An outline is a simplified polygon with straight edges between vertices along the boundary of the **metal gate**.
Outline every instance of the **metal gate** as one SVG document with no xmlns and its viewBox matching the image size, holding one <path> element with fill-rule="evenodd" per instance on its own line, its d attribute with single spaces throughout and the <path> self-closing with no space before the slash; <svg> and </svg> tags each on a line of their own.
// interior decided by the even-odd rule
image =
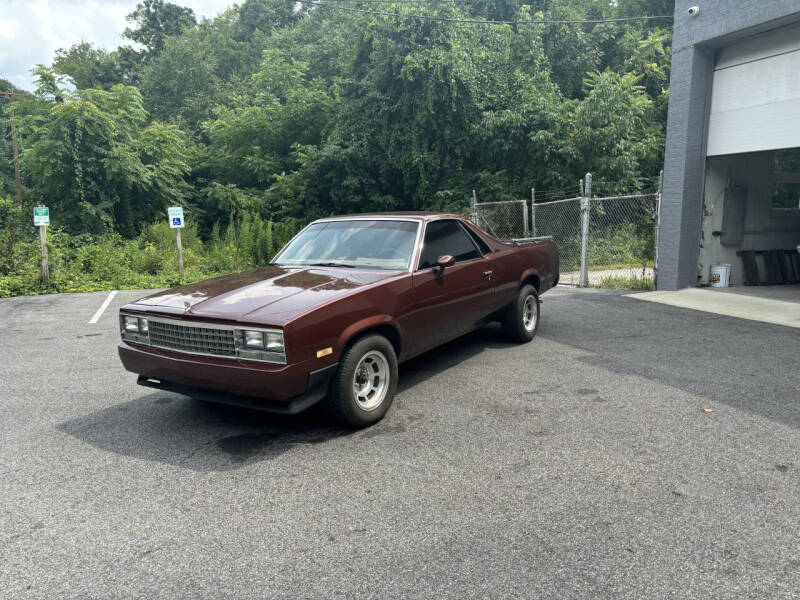
<svg viewBox="0 0 800 600">
<path fill-rule="evenodd" d="M 636 194 L 596 198 L 574 198 L 534 205 L 538 232 L 551 236 L 559 249 L 560 263 L 560 283 L 568 285 L 651 289 L 655 285 L 656 261 L 658 194 Z"/>
</svg>

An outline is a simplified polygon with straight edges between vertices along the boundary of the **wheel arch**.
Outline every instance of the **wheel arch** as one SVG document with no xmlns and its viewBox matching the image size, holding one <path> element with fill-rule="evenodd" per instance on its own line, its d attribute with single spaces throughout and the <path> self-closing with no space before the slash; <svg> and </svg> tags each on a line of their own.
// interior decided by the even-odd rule
<svg viewBox="0 0 800 600">
<path fill-rule="evenodd" d="M 519 288 L 521 288 L 527 284 L 533 285 L 536 290 L 538 295 L 540 289 L 541 279 L 538 273 L 535 269 L 531 268 L 523 272 L 519 284 Z"/>
<path fill-rule="evenodd" d="M 364 336 L 372 334 L 379 334 L 388 339 L 392 345 L 399 360 L 402 349 L 402 336 L 398 327 L 388 315 L 378 315 L 357 322 L 351 325 L 342 332 L 337 341 L 337 354 L 341 355 L 345 348 Z"/>
</svg>

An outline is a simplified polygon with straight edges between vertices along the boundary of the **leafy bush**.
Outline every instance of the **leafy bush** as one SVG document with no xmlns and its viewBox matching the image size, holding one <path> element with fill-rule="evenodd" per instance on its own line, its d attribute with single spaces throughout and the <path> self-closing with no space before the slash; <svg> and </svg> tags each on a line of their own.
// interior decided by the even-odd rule
<svg viewBox="0 0 800 600">
<path fill-rule="evenodd" d="M 633 276 L 628 277 L 615 275 L 603 278 L 599 287 L 603 288 L 618 289 L 627 289 L 643 291 L 649 291 L 654 289 L 654 281 L 652 278 Z"/>
<path fill-rule="evenodd" d="M 41 276 L 41 253 L 39 240 L 28 231 L 23 239 L 14 240 L 5 215 L 10 214 L 9 203 L 0 198 L 0 213 L 4 218 L 0 232 L 0 243 L 10 247 L 0 262 L 0 297 L 5 297 L 43 293 L 167 287 L 179 284 L 177 249 L 174 231 L 164 221 L 146 225 L 138 237 L 127 241 L 114 231 L 95 236 L 90 234 L 70 235 L 57 228 L 48 230 L 49 285 L 44 286 Z M 194 281 L 238 270 L 250 269 L 267 263 L 299 228 L 295 222 L 277 223 L 262 220 L 257 214 L 246 213 L 238 221 L 227 226 L 222 234 L 219 226 L 215 225 L 207 242 L 203 242 L 194 226 L 187 226 L 181 231 L 186 281 Z"/>
<path fill-rule="evenodd" d="M 652 235 L 646 235 L 639 231 L 633 223 L 625 223 L 614 228 L 593 231 L 589 239 L 588 258 L 591 268 L 610 267 L 627 267 L 636 266 L 643 267 L 653 263 L 653 253 L 654 241 Z"/>
<path fill-rule="evenodd" d="M 23 211 L 22 207 L 16 206 L 11 198 L 6 198 L 0 195 L 0 276 L 7 275 L 16 270 L 18 256 L 15 252 L 17 243 L 21 238 Z M 33 239 L 32 231 L 27 237 L 27 239 Z"/>
</svg>

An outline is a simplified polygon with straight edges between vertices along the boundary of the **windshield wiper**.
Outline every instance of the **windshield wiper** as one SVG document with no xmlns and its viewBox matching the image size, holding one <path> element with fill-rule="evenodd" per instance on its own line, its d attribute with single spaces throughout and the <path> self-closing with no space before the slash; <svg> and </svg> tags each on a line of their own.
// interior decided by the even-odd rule
<svg viewBox="0 0 800 600">
<path fill-rule="evenodd" d="M 319 263 L 313 263 L 307 266 L 337 267 L 348 268 L 355 268 L 355 265 L 343 263 L 329 262 L 321 262 Z"/>
</svg>

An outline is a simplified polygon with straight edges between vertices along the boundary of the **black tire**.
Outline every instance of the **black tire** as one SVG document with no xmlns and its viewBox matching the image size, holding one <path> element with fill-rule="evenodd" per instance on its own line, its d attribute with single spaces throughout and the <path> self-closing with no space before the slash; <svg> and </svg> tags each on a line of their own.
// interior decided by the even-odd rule
<svg viewBox="0 0 800 600">
<path fill-rule="evenodd" d="M 519 291 L 517 298 L 507 308 L 503 316 L 502 325 L 505 336 L 511 341 L 519 343 L 526 343 L 532 340 L 537 333 L 540 319 L 540 305 L 536 289 L 531 285 L 523 285 Z M 526 304 L 531 298 L 530 310 L 532 309 L 533 322 L 531 327 Z"/>
<path fill-rule="evenodd" d="M 355 429 L 359 429 L 373 424 L 381 420 L 389 409 L 397 389 L 398 373 L 397 358 L 392 344 L 383 336 L 375 334 L 363 337 L 355 341 L 343 352 L 338 369 L 331 382 L 328 405 L 333 416 L 344 425 Z M 382 381 L 380 391 L 374 384 L 387 375 L 389 381 Z M 357 395 L 357 387 L 367 392 L 363 395 Z M 372 390 L 376 393 L 371 397 L 368 390 Z M 385 362 L 381 363 L 381 356 Z"/>
</svg>

